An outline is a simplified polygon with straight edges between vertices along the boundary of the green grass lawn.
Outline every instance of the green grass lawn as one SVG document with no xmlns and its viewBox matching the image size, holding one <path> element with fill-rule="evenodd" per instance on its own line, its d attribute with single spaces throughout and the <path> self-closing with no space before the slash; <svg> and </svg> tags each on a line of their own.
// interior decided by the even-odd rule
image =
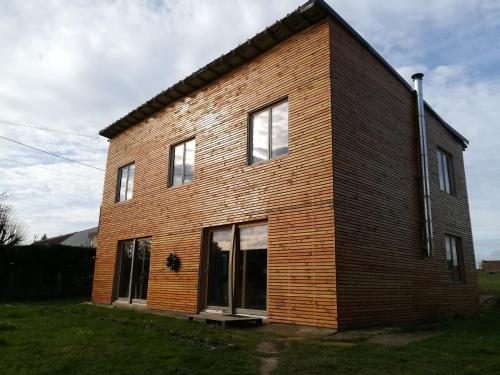
<svg viewBox="0 0 500 375">
<path fill-rule="evenodd" d="M 343 342 L 335 341 L 335 335 L 319 338 L 288 339 L 279 335 L 248 329 L 232 329 L 224 330 L 198 323 L 153 314 L 83 305 L 75 301 L 0 305 L 0 374 L 134 374 L 257 374 L 261 356 L 256 349 L 258 344 L 264 340 L 274 342 L 279 351 L 277 374 L 482 374 L 500 374 L 500 310 L 494 310 L 472 317 L 450 320 L 431 328 L 434 336 L 398 347 L 376 344 L 365 338 Z M 500 275 L 479 274 L 481 293 L 500 295 Z M 400 329 L 402 333 L 419 332 L 417 327 Z"/>
<path fill-rule="evenodd" d="M 326 340 L 321 342 L 312 340 L 292 342 L 280 356 L 280 364 L 276 374 L 292 374 L 296 373 L 313 374 L 349 374 L 370 375 L 381 374 L 388 375 L 413 374 L 417 375 L 438 374 L 448 375 L 455 374 L 481 375 L 500 374 L 500 313 L 496 312 L 472 318 L 454 320 L 435 328 L 439 333 L 432 337 L 420 342 L 414 342 L 402 347 L 394 347 L 370 343 L 362 341 L 350 346 L 344 346 L 334 342 Z"/>
<path fill-rule="evenodd" d="M 382 374 L 386 375 L 397 374 L 447 374 L 479 374 L 483 375 L 500 374 L 500 310 L 496 309 L 473 317 L 451 320 L 435 326 L 436 335 L 420 342 L 414 342 L 402 347 L 393 347 L 367 343 L 367 340 L 361 340 L 349 347 L 329 340 L 310 340 L 291 342 L 280 356 L 280 365 L 276 373 L 281 374 L 301 373 L 322 374 Z M 500 299 L 500 274 L 490 274 L 478 272 L 479 293 L 495 295 Z"/>
<path fill-rule="evenodd" d="M 257 342 L 262 339 L 262 334 L 249 330 L 222 330 L 199 323 L 151 314 L 85 305 L 73 302 L 22 304 L 11 306 L 0 305 L 0 374 L 66 374 L 202 374 L 256 374 L 258 363 L 254 350 Z"/>
<path fill-rule="evenodd" d="M 500 298 L 500 273 L 488 273 L 480 271 L 478 273 L 478 281 L 480 292 L 481 294 L 490 295 L 494 295 Z"/>
</svg>

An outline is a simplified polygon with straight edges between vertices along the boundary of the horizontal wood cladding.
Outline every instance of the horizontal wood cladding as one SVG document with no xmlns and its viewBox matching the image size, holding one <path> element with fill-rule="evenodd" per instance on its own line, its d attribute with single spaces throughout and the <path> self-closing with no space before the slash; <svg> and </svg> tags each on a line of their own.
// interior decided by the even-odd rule
<svg viewBox="0 0 500 375">
<path fill-rule="evenodd" d="M 474 258 L 461 145 L 437 119 L 427 112 L 426 117 L 428 131 L 435 255 L 427 259 L 423 257 L 421 238 L 418 174 L 417 133 L 414 95 L 364 47 L 337 23 L 330 21 L 332 66 L 332 109 L 336 262 L 338 318 L 340 328 L 365 325 L 401 322 L 447 316 L 457 313 L 469 313 L 478 310 Z M 466 284 L 454 284 L 449 281 L 444 244 L 445 232 L 462 238 L 466 273 Z M 453 155 L 456 176 L 457 196 L 451 196 L 439 190 L 436 153 L 438 145 Z"/>
<path fill-rule="evenodd" d="M 110 141 L 102 206 L 93 295 L 94 302 L 111 303 L 117 242 L 122 239 L 152 236 L 151 264 L 147 305 L 152 309 L 192 312 L 197 310 L 198 278 L 202 229 L 219 225 L 265 219 L 268 223 L 268 318 L 274 322 L 336 327 L 336 304 L 333 203 L 332 137 L 330 101 L 329 30 L 326 20 L 294 36 L 256 59 L 191 95 L 171 105 L 140 124 L 121 133 Z M 289 97 L 289 155 L 256 165 L 247 166 L 247 118 L 251 111 L 282 97 Z M 169 153 L 171 145 L 193 137 L 196 139 L 194 182 L 182 186 L 168 187 Z M 129 201 L 114 203 L 117 167 L 135 160 L 136 170 L 133 198 Z M 181 262 L 180 272 L 171 272 L 165 267 L 166 256 L 175 251 Z"/>
</svg>

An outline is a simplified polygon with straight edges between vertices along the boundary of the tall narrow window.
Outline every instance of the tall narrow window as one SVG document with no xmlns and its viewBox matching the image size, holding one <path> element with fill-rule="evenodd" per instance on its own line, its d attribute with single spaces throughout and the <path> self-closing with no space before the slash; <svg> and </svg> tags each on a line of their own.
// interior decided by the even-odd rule
<svg viewBox="0 0 500 375">
<path fill-rule="evenodd" d="M 464 278 L 463 277 L 463 270 L 461 252 L 461 243 L 459 238 L 454 236 L 449 235 L 445 235 L 445 239 L 446 255 L 450 280 L 457 282 L 462 282 Z"/>
<path fill-rule="evenodd" d="M 439 149 L 437 151 L 439 178 L 440 189 L 452 195 L 454 189 L 453 180 L 453 169 L 452 156 L 449 154 Z"/>
<path fill-rule="evenodd" d="M 266 310 L 267 276 L 267 224 L 260 224 L 258 225 L 243 226 L 238 228 L 238 233 L 236 260 L 236 266 L 235 273 L 236 278 L 235 293 L 235 307 L 238 308 L 254 310 Z"/>
<path fill-rule="evenodd" d="M 116 201 L 119 202 L 125 201 L 131 199 L 133 195 L 133 190 L 135 171 L 135 162 L 128 165 L 120 168 L 119 167 L 118 174 L 118 180 L 116 197 Z"/>
<path fill-rule="evenodd" d="M 288 102 L 285 101 L 256 112 L 250 115 L 250 131 L 251 137 L 249 151 L 250 152 L 249 159 L 249 164 L 257 163 L 284 155 L 288 154 Z"/>
<path fill-rule="evenodd" d="M 189 182 L 193 181 L 194 171 L 195 138 L 193 139 L 174 146 L 171 151 L 170 182 L 170 186 L 180 185 Z"/>
<path fill-rule="evenodd" d="M 212 231 L 210 233 L 208 254 L 210 271 L 208 275 L 207 305 L 212 306 L 228 306 L 229 302 L 229 272 L 230 256 L 232 240 L 232 230 L 226 228 Z"/>
</svg>

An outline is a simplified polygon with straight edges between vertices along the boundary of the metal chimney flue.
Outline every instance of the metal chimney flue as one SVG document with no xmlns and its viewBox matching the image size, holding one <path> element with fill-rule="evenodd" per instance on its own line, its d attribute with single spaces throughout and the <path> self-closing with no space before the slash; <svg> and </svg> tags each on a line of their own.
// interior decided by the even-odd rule
<svg viewBox="0 0 500 375">
<path fill-rule="evenodd" d="M 431 206 L 431 197 L 429 177 L 429 167 L 428 156 L 427 139 L 425 117 L 425 108 L 424 104 L 422 80 L 424 75 L 423 73 L 417 73 L 412 76 L 417 99 L 418 128 L 419 148 L 420 186 L 423 214 L 423 231 L 425 254 L 429 257 L 433 255 L 433 228 Z"/>
</svg>

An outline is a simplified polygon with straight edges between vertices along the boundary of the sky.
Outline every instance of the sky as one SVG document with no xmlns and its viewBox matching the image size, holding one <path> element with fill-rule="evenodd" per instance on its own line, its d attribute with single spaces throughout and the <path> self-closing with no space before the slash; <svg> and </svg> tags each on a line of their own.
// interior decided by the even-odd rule
<svg viewBox="0 0 500 375">
<path fill-rule="evenodd" d="M 304 1 L 230 0 L 152 0 L 122 1 L 2 0 L 0 4 L 0 135 L 104 170 L 108 140 L 98 137 L 98 131 L 182 78 L 241 43 L 299 6 Z M 474 240 L 477 260 L 500 258 L 500 51 L 500 0 L 356 0 L 327 1 L 343 17 L 410 82 L 411 73 L 424 72 L 424 96 L 445 120 L 470 140 L 470 146 L 464 154 Z M 46 234 L 52 236 L 97 226 L 104 172 L 35 151 L 0 138 L 0 192 L 6 192 L 28 232 L 28 243 L 37 235 Z M 53 129 L 59 132 L 49 132 L 13 125 L 11 122 Z"/>
</svg>

